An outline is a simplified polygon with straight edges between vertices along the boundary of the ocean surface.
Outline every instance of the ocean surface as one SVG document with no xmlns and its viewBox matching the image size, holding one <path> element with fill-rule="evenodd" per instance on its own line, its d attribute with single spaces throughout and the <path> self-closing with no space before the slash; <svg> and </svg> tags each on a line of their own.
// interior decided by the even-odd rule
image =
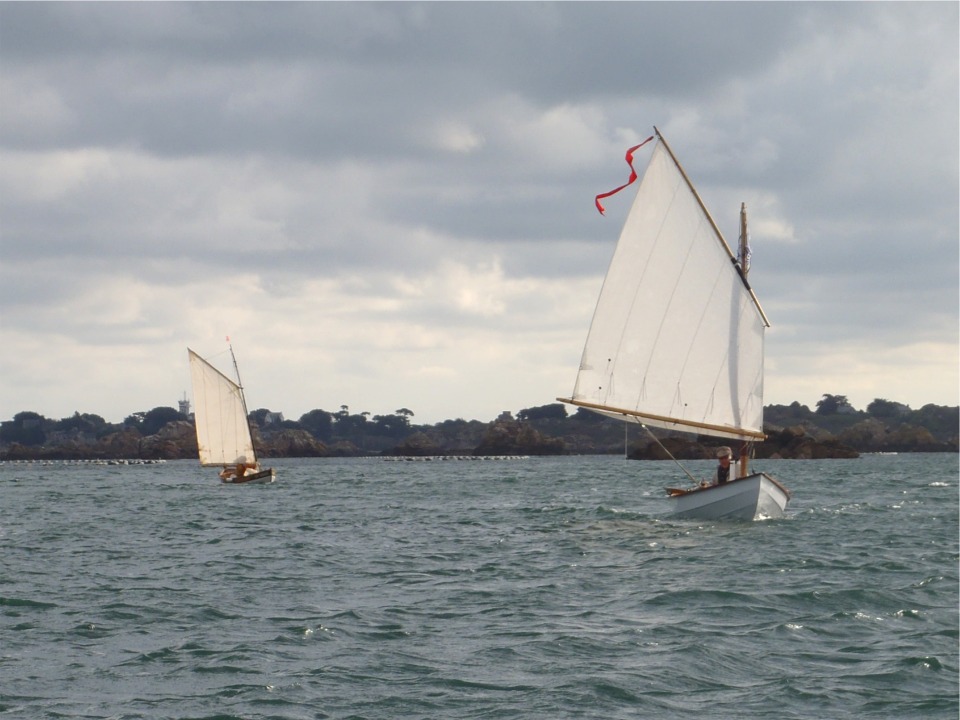
<svg viewBox="0 0 960 720">
<path fill-rule="evenodd" d="M 627 461 L 618 457 L 389 462 L 379 459 L 279 460 L 276 485 L 226 486 L 194 462 L 122 466 L 8 463 L 0 465 L 0 718 L 206 719 L 632 718 L 920 719 L 958 718 L 958 455 L 868 455 L 856 460 L 755 462 L 794 492 L 786 519 L 749 523 L 669 520 L 662 489 L 684 477 L 673 463 Z M 707 476 L 713 462 L 690 462 L 693 474 Z"/>
</svg>

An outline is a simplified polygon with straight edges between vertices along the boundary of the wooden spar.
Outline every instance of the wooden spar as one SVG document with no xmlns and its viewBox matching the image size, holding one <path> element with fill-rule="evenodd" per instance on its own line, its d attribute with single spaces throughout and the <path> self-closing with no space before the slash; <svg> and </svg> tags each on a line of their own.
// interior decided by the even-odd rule
<svg viewBox="0 0 960 720">
<path fill-rule="evenodd" d="M 695 187 L 690 180 L 684 169 L 673 153 L 669 145 L 656 126 L 654 126 L 655 134 L 671 158 L 709 222 L 717 238 L 728 254 L 732 262 L 736 262 L 736 258 L 712 216 Z M 770 323 L 754 292 L 747 282 L 745 273 L 740 272 L 741 277 L 765 325 L 769 327 Z"/>
<path fill-rule="evenodd" d="M 665 424 L 659 426 L 678 429 L 682 432 L 690 432 L 709 431 L 702 434 L 713 434 L 718 437 L 738 438 L 744 440 L 754 439 L 762 442 L 767 436 L 763 433 L 741 428 L 723 426 L 695 421 L 685 420 L 627 409 L 614 407 L 568 398 L 555 398 L 562 402 L 612 415 L 620 416 L 624 419 L 641 424 L 646 420 L 651 422 Z"/>
<path fill-rule="evenodd" d="M 748 246 L 747 225 L 747 215 L 745 202 L 741 202 L 740 223 L 739 253 L 740 263 L 740 270 L 745 282 L 749 269 L 749 265 L 747 261 Z M 738 477 L 746 477 L 749 473 L 749 465 L 750 443 L 745 443 L 741 446 L 739 461 L 739 472 Z"/>
<path fill-rule="evenodd" d="M 242 392 L 243 387 L 239 372 L 238 366 L 233 349 L 232 348 L 232 343 L 228 344 L 228 345 L 231 356 L 234 369 L 237 380 L 237 384 Z M 244 407 L 245 412 L 247 407 Z"/>
<path fill-rule="evenodd" d="M 673 161 L 690 190 L 696 199 L 701 209 L 709 221 L 714 232 L 717 238 L 721 243 L 732 260 L 735 259 L 733 254 L 723 235 L 693 184 L 690 180 L 684 169 L 672 151 L 669 145 L 656 126 L 654 126 L 654 131 Z"/>
<path fill-rule="evenodd" d="M 257 458 L 257 451 L 253 437 L 253 432 L 249 427 L 249 413 L 246 403 L 245 396 L 237 362 L 232 347 L 232 343 L 228 344 L 237 380 L 237 388 L 238 386 L 244 417 L 248 426 L 248 431 L 250 435 L 251 445 L 254 454 L 253 463 L 259 466 L 259 462 Z"/>
<path fill-rule="evenodd" d="M 747 215 L 745 203 L 741 203 L 740 224 L 739 255 L 741 267 L 741 271 L 744 277 L 748 276 L 749 269 L 749 265 L 747 261 L 748 246 L 747 233 Z"/>
</svg>

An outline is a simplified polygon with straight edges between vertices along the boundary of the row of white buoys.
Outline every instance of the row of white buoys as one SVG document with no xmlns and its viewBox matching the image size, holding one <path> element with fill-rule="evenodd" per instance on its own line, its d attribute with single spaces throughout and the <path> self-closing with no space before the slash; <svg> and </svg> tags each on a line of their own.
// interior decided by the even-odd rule
<svg viewBox="0 0 960 720">
<path fill-rule="evenodd" d="M 529 459 L 529 456 L 524 455 L 476 456 L 452 455 L 448 456 L 384 456 L 382 460 L 394 462 L 410 462 L 414 461 L 429 462 L 433 461 L 437 462 L 450 461 L 494 461 L 517 460 Z"/>
<path fill-rule="evenodd" d="M 164 459 L 79 459 L 63 460 L 35 459 L 21 460 L 12 460 L 0 461 L 0 464 L 27 465 L 47 466 L 58 465 L 95 465 L 99 466 L 110 465 L 146 465 L 163 464 L 168 462 Z"/>
</svg>

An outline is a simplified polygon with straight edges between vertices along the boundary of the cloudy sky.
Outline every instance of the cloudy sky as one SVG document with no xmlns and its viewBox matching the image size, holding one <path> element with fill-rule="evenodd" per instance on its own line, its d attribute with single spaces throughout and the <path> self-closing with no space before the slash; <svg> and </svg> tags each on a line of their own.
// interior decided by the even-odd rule
<svg viewBox="0 0 960 720">
<path fill-rule="evenodd" d="M 457 418 L 486 420 L 570 394 L 597 295 L 633 193 L 610 197 L 605 218 L 593 206 L 594 196 L 625 181 L 624 149 L 661 129 L 729 240 L 736 241 L 739 202 L 749 205 L 753 251 L 752 283 L 769 317 L 765 403 L 816 403 L 824 393 L 846 395 L 859 410 L 878 397 L 912 406 L 958 404 L 958 132 L 958 3 L 805 3 L 68 3 L 1 3 L 0 8 L 0 420 L 29 409 L 54 419 L 88 411 L 116 423 L 133 412 L 174 405 L 189 388 L 187 346 L 227 368 L 227 335 L 238 356 L 251 409 L 265 407 L 295 419 L 315 408 L 384 414 L 408 407 L 422 424 Z"/>
</svg>

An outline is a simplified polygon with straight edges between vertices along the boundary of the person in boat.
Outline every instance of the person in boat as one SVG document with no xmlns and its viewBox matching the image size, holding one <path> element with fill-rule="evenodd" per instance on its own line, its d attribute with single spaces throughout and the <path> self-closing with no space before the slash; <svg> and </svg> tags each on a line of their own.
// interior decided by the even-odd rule
<svg viewBox="0 0 960 720">
<path fill-rule="evenodd" d="M 248 463 L 242 460 L 235 467 L 229 466 L 225 466 L 223 470 L 219 474 L 222 480 L 226 481 L 237 482 L 242 480 L 248 469 L 255 469 L 256 465 L 252 463 Z"/>
<path fill-rule="evenodd" d="M 726 484 L 729 480 L 734 479 L 731 475 L 731 467 L 733 454 L 730 447 L 724 446 L 717 449 L 718 465 L 711 484 L 716 485 Z"/>
</svg>

